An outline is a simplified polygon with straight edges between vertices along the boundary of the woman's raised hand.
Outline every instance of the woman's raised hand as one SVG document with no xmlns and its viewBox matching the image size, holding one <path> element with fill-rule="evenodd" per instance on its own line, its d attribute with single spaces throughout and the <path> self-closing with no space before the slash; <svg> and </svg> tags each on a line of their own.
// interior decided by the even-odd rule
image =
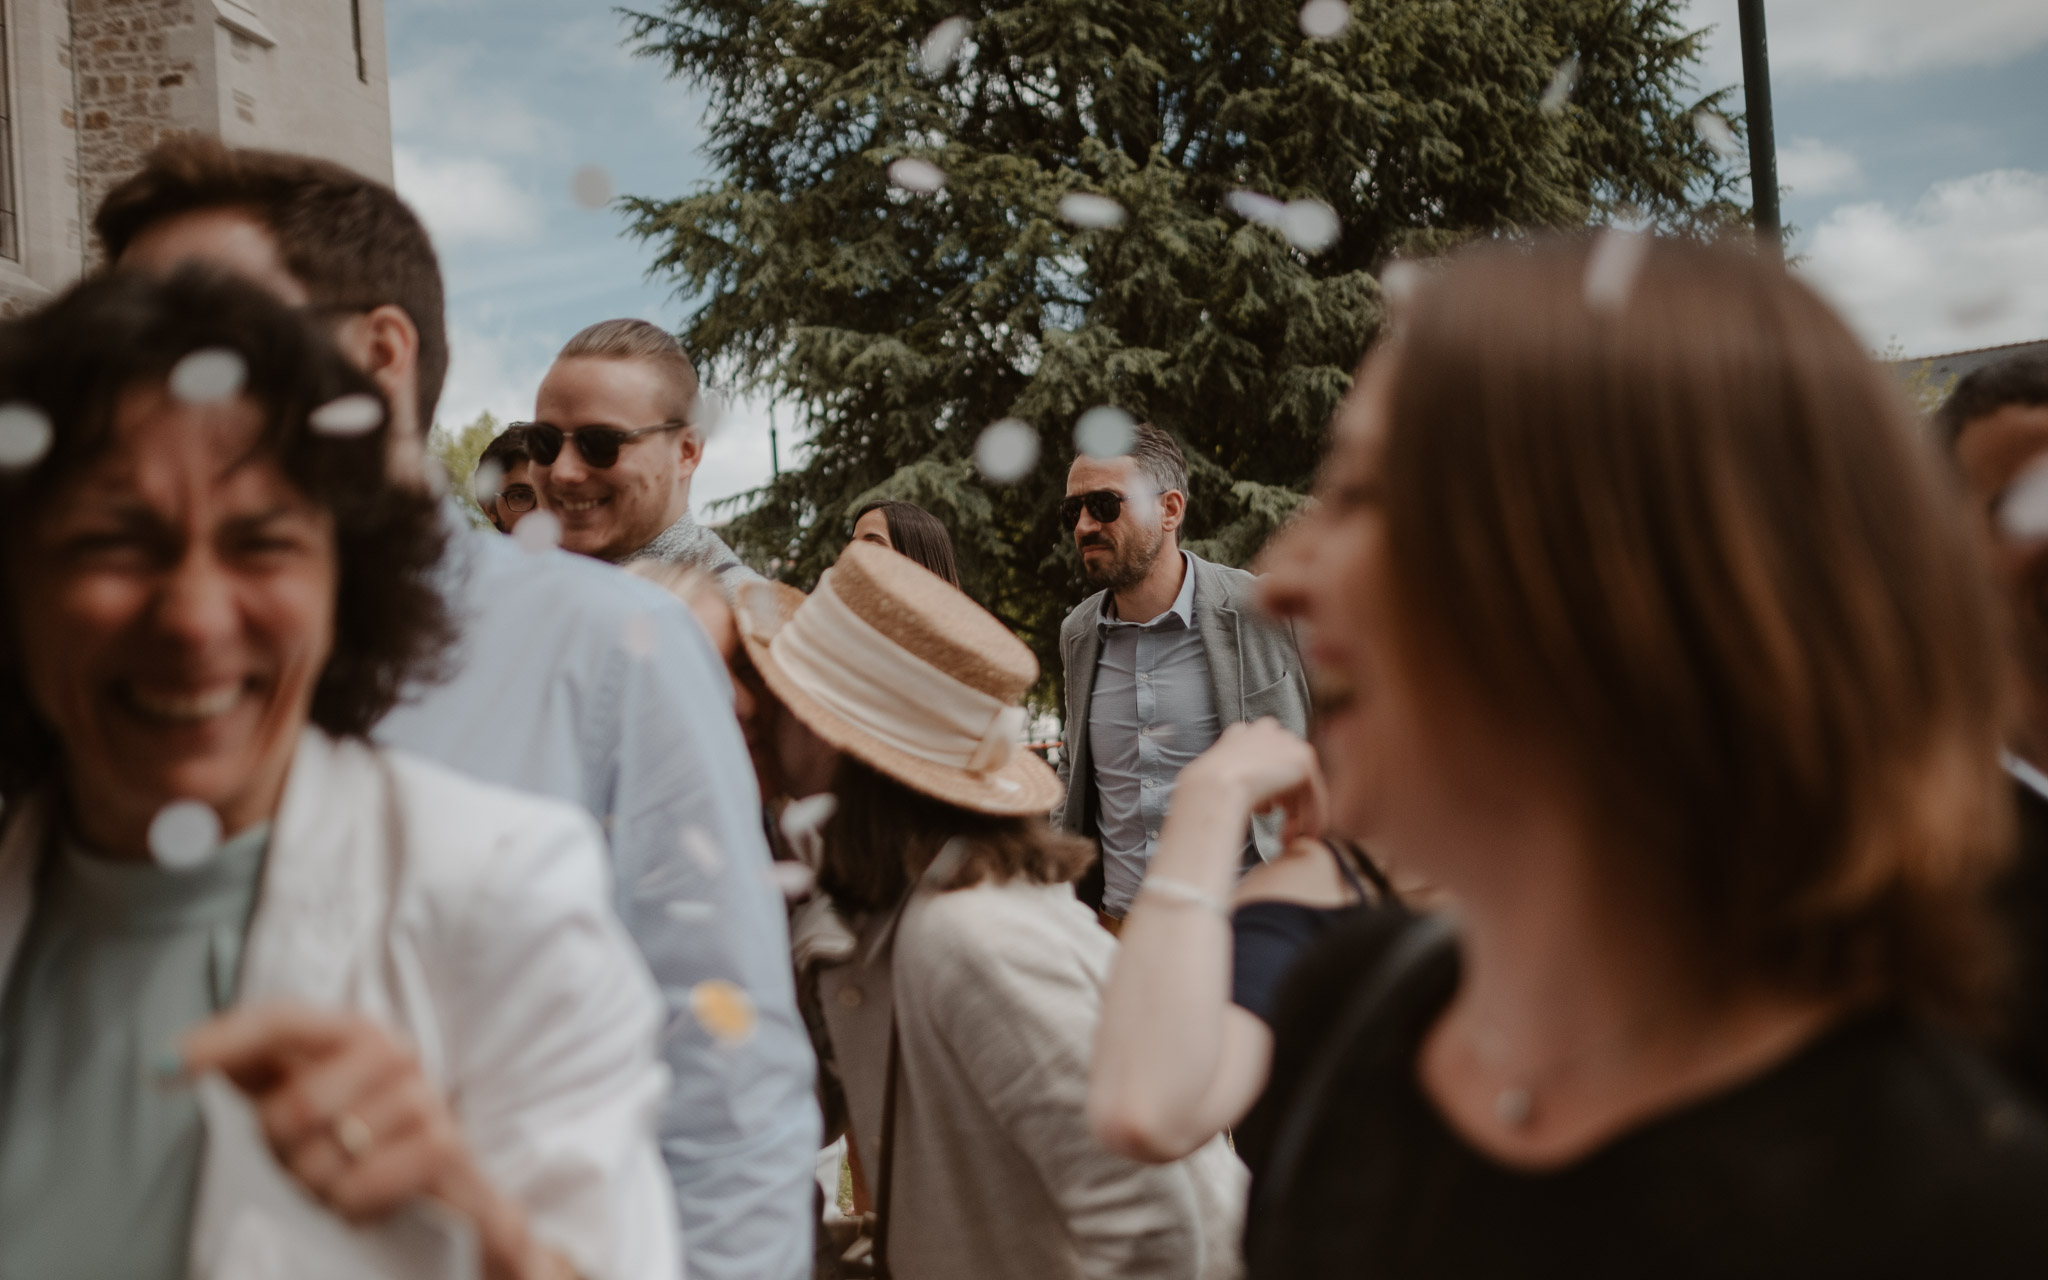
<svg viewBox="0 0 2048 1280">
<path fill-rule="evenodd" d="M 1184 769 L 1176 784 L 1176 794 L 1220 791 L 1238 798 L 1250 814 L 1279 810 L 1285 815 L 1283 842 L 1320 835 L 1325 821 L 1326 795 L 1322 772 L 1313 746 L 1271 718 L 1228 726 L 1212 746 Z"/>
<path fill-rule="evenodd" d="M 250 1098 L 267 1140 L 280 1163 L 312 1197 L 352 1223 L 375 1222 L 418 1198 L 431 1197 L 475 1223 L 490 1280 L 573 1275 L 564 1259 L 533 1241 L 520 1210 L 496 1191 L 475 1166 L 455 1118 L 410 1051 L 378 1024 L 359 1015 L 284 1003 L 237 1007 L 192 1029 L 181 1044 L 183 1071 L 190 1076 L 218 1070 Z"/>
</svg>

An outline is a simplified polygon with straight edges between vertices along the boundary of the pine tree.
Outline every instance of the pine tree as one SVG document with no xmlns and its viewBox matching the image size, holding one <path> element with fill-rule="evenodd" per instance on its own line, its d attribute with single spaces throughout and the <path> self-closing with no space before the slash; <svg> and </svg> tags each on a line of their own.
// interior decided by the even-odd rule
<svg viewBox="0 0 2048 1280">
<path fill-rule="evenodd" d="M 1085 592 L 1056 511 L 1080 413 L 1110 403 L 1175 432 L 1191 457 L 1191 546 L 1214 559 L 1241 564 L 1295 505 L 1312 474 L 1324 425 L 1382 315 L 1376 271 L 1393 256 L 1431 254 L 1464 239 L 1631 217 L 1702 234 L 1741 222 L 1727 165 L 1694 130 L 1693 112 L 1721 108 L 1725 92 L 1692 97 L 1700 35 L 1681 28 L 1682 0 L 1352 0 L 1349 26 L 1335 39 L 1308 39 L 1289 0 L 1045 0 L 962 12 L 972 33 L 953 65 L 920 57 L 927 33 L 956 10 L 927 0 L 664 0 L 657 11 L 629 13 L 633 45 L 709 96 L 708 149 L 722 180 L 682 199 L 628 198 L 633 230 L 656 247 L 655 269 L 695 302 L 684 345 L 727 376 L 798 407 L 809 439 L 801 463 L 755 494 L 728 530 L 744 555 L 806 586 L 836 557 L 858 504 L 883 495 L 924 504 L 953 527 L 968 591 L 1012 624 L 1037 649 L 1054 688 L 1058 620 Z M 1315 254 L 1241 215 L 1237 191 L 1325 203 L 1342 224 L 1336 243 Z M 1030 423 L 1043 444 L 1038 466 L 1014 485 L 987 482 L 972 463 L 979 432 L 1006 416 Z M 1125 211 L 1120 226 L 1078 226 L 1060 216 L 1060 198 L 1075 191 L 1106 195 Z M 890 185 L 889 165 L 906 157 L 937 165 L 945 185 L 927 195 Z"/>
</svg>

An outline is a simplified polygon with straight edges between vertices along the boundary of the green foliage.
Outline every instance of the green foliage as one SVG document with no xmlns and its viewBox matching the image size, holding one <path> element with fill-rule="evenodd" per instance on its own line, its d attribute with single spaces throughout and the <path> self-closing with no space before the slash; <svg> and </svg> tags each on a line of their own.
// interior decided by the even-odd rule
<svg viewBox="0 0 2048 1280">
<path fill-rule="evenodd" d="M 684 344 L 734 380 L 799 407 L 809 437 L 801 464 L 750 496 L 727 532 L 744 556 L 806 586 L 838 554 L 857 504 L 880 495 L 919 501 L 954 528 L 968 591 L 1019 629 L 1055 676 L 1057 623 L 1085 589 L 1055 514 L 1079 413 L 1112 402 L 1177 434 L 1192 462 L 1191 535 L 1204 555 L 1242 563 L 1298 502 L 1317 461 L 1323 427 L 1383 315 L 1376 270 L 1393 255 L 1432 255 L 1462 240 L 1634 216 L 1699 235 L 1740 223 L 1729 172 L 1693 131 L 1692 111 L 1723 106 L 1724 93 L 1690 96 L 1701 35 L 1682 30 L 1683 0 L 1355 0 L 1352 26 L 1336 41 L 1305 39 L 1292 0 L 1049 0 L 964 10 L 974 34 L 958 65 L 934 76 L 919 66 L 919 41 L 955 8 L 935 0 L 667 0 L 628 17 L 635 47 L 709 95 L 708 149 L 723 179 L 682 199 L 627 198 L 633 230 L 656 247 L 655 270 L 697 301 Z M 1236 189 L 1328 202 L 1343 220 L 1340 241 L 1316 256 L 1228 210 L 1225 198 Z M 1031 423 L 1046 446 L 1036 472 L 1011 487 L 984 482 L 971 463 L 977 433 L 1002 416 Z M 1081 190 L 1113 197 L 1129 214 L 1117 228 L 1077 229 L 1057 217 L 1060 196 Z M 948 175 L 942 192 L 917 196 L 890 187 L 885 168 L 901 156 L 928 159 Z M 1567 55 L 1579 58 L 1579 87 L 1562 113 L 1545 114 L 1538 100 Z"/>
<path fill-rule="evenodd" d="M 1924 421 L 1931 422 L 1959 379 L 1953 372 L 1945 378 L 1936 378 L 1932 360 L 1910 361 L 1905 357 L 1904 349 L 1895 335 L 1883 351 L 1874 353 L 1874 358 L 1891 367 L 1906 392 L 1909 401 Z"/>
<path fill-rule="evenodd" d="M 463 512 L 477 528 L 489 527 L 489 522 L 472 497 L 471 480 L 483 450 L 502 429 L 502 425 L 489 411 L 483 411 L 471 423 L 455 429 L 437 423 L 429 434 L 427 443 L 431 456 L 440 462 L 446 473 L 451 492 L 461 495 Z"/>
</svg>

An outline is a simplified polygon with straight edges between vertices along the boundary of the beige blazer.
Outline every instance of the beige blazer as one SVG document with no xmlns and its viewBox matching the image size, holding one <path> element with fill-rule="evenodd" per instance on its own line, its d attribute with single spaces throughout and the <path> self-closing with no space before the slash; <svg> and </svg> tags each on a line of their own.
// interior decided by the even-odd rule
<svg viewBox="0 0 2048 1280">
<path fill-rule="evenodd" d="M 1012 882 L 915 895 L 899 914 L 864 921 L 853 959 L 819 973 L 819 994 L 834 1047 L 863 1168 L 879 1190 L 881 1124 L 891 1009 L 897 1014 L 901 1047 L 889 1261 L 898 1280 L 1060 1280 L 1067 1277 L 1178 1280 L 1226 1280 L 1241 1273 L 1238 1246 L 1248 1174 L 1220 1137 L 1179 1163 L 1153 1167 L 1112 1155 L 1094 1142 L 1085 1115 L 1090 1053 L 1115 944 L 1069 887 Z"/>
</svg>

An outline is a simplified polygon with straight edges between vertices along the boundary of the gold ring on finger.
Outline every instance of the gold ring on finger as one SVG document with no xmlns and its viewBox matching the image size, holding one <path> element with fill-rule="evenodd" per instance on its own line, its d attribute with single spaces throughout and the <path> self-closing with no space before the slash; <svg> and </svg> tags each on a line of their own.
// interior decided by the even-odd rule
<svg viewBox="0 0 2048 1280">
<path fill-rule="evenodd" d="M 367 1123 L 353 1113 L 344 1113 L 333 1124 L 333 1134 L 338 1144 L 351 1159 L 359 1159 L 367 1153 L 373 1145 L 374 1137 Z"/>
</svg>

